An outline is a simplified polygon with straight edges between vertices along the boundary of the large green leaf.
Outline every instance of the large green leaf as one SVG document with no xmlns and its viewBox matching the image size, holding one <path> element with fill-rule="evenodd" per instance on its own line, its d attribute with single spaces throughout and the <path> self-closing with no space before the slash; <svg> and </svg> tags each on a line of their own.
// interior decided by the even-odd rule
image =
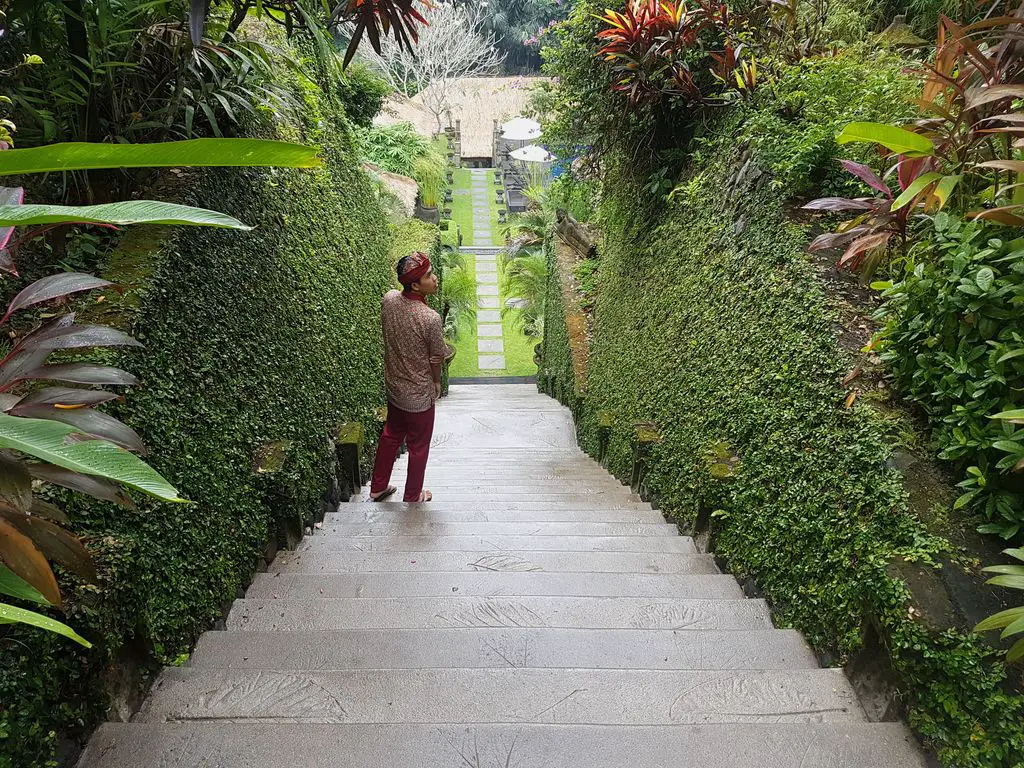
<svg viewBox="0 0 1024 768">
<path fill-rule="evenodd" d="M 0 593 L 19 599 L 46 605 L 50 605 L 49 601 L 36 589 L 12 572 L 9 568 L 0 563 Z"/>
<path fill-rule="evenodd" d="M 90 643 L 65 624 L 41 614 L 9 605 L 0 603 L 0 623 L 23 623 L 62 635 L 88 648 L 92 647 Z"/>
<path fill-rule="evenodd" d="M 317 155 L 318 148 L 285 142 L 251 139 L 220 139 L 210 138 L 150 144 L 120 144 L 64 143 L 26 149 L 12 149 L 0 153 L 0 176 L 32 173 L 113 168 L 210 166 L 217 167 L 263 166 L 320 168 L 321 162 Z"/>
<path fill-rule="evenodd" d="M 880 144 L 893 152 L 910 157 L 930 156 L 934 154 L 934 146 L 928 138 L 899 127 L 880 123 L 866 122 L 854 122 L 845 126 L 835 140 L 841 144 L 863 142 Z"/>
<path fill-rule="evenodd" d="M 162 476 L 140 459 L 128 451 L 104 440 L 86 439 L 80 431 L 62 423 L 46 420 L 16 417 L 0 413 L 0 448 L 13 449 L 66 469 L 90 475 L 106 478 L 167 501 L 184 502 L 178 495 L 176 490 Z"/>
<path fill-rule="evenodd" d="M 69 223 L 90 223 L 116 225 L 149 224 L 204 226 L 242 230 L 253 229 L 229 215 L 210 210 L 157 201 L 140 200 L 88 206 L 31 205 L 13 206 L 0 206 L 0 227 Z"/>
<path fill-rule="evenodd" d="M 908 204 L 927 187 L 942 179 L 942 175 L 935 172 L 930 172 L 920 176 L 909 185 L 892 204 L 890 211 L 895 212 Z"/>
</svg>

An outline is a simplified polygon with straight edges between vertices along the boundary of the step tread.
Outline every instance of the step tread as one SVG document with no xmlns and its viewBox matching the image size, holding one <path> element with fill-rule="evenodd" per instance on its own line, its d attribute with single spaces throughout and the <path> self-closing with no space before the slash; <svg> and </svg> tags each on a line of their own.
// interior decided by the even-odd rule
<svg viewBox="0 0 1024 768">
<path fill-rule="evenodd" d="M 419 536 L 462 535 L 490 535 L 495 534 L 549 536 L 661 536 L 678 537 L 678 529 L 674 524 L 657 523 L 542 521 L 500 522 L 431 522 L 367 523 L 363 522 L 347 523 L 337 523 L 325 519 L 323 531 L 340 536 L 384 536 L 407 535 Z"/>
<path fill-rule="evenodd" d="M 294 552 L 279 552 L 273 568 L 278 572 L 380 572 L 413 571 L 507 571 L 666 573 L 714 574 L 719 572 L 712 555 L 654 552 L 605 552 L 505 550 L 500 552 L 424 551 L 383 552 L 379 551 L 334 551 L 323 548 L 306 547 Z"/>
<path fill-rule="evenodd" d="M 739 599 L 744 596 L 734 578 L 727 575 L 652 574 L 609 573 L 601 574 L 533 572 L 405 572 L 381 574 L 341 573 L 284 573 L 273 571 L 257 574 L 247 593 L 249 599 L 311 598 L 437 597 L 459 595 L 472 597 L 519 596 L 615 596 L 626 595 L 667 599 L 703 598 L 708 599 Z"/>
<path fill-rule="evenodd" d="M 750 599 L 731 600 L 634 598 L 630 597 L 473 597 L 450 596 L 406 598 L 320 598 L 244 599 L 235 601 L 227 618 L 227 628 L 233 630 L 326 629 L 377 628 L 531 627 L 669 629 L 686 630 L 772 628 L 769 613 L 763 601 Z"/>
<path fill-rule="evenodd" d="M 496 768 L 507 766 L 614 768 L 629 766 L 685 766 L 689 768 L 825 768 L 925 768 L 925 762 L 907 729 L 900 724 L 880 723 L 771 724 L 656 726 L 580 726 L 512 724 L 478 726 L 416 725 L 344 725 L 327 728 L 314 724 L 235 724 L 216 722 L 153 724 L 103 724 L 85 752 L 79 768 L 195 768 L 200 765 L 221 768 L 335 768 L 394 768 L 404 766 Z"/>
<path fill-rule="evenodd" d="M 456 667 L 471 668 L 525 667 L 530 668 L 685 669 L 799 669 L 818 668 L 817 660 L 800 634 L 792 630 L 698 631 L 649 630 L 599 630 L 528 628 L 462 628 L 458 629 L 293 631 L 265 632 L 205 632 L 188 662 L 188 667 L 204 668 L 341 670 L 348 669 Z"/>
<path fill-rule="evenodd" d="M 333 535 L 328 529 L 326 533 L 318 531 L 299 547 L 298 551 L 326 550 L 333 551 L 389 552 L 430 551 L 497 552 L 509 550 L 532 551 L 593 552 L 674 552 L 680 554 L 697 554 L 696 545 L 691 537 L 568 536 L 493 535 L 489 536 L 457 535 L 435 536 L 365 536 L 357 537 Z"/>
<path fill-rule="evenodd" d="M 840 669 L 760 670 L 537 669 L 523 668 L 481 669 L 379 669 L 334 671 L 171 668 L 164 669 L 136 720 L 147 722 L 171 720 L 237 720 L 302 721 L 328 723 L 460 723 L 541 722 L 602 725 L 659 725 L 724 722 L 829 722 L 865 719 L 852 689 Z"/>
</svg>

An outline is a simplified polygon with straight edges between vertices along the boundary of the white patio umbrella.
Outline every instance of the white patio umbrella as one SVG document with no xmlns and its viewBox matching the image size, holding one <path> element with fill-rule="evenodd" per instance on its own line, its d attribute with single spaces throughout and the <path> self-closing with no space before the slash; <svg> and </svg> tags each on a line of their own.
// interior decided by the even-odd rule
<svg viewBox="0 0 1024 768">
<path fill-rule="evenodd" d="M 501 128 L 502 132 L 501 137 L 507 141 L 513 142 L 528 141 L 532 141 L 540 137 L 541 133 L 541 128 L 540 124 L 533 120 L 526 118 L 518 117 L 502 125 Z"/>
<path fill-rule="evenodd" d="M 513 159 L 529 163 L 548 163 L 554 160 L 555 156 L 550 153 L 544 148 L 538 145 L 529 145 L 513 151 L 509 154 Z"/>
</svg>

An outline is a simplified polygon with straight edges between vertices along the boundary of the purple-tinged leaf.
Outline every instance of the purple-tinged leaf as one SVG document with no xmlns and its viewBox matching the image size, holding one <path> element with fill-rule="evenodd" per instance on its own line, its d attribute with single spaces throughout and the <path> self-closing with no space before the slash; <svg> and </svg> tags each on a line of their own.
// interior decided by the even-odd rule
<svg viewBox="0 0 1024 768">
<path fill-rule="evenodd" d="M 36 405 L 17 409 L 17 417 L 42 419 L 64 423 L 96 438 L 108 441 L 135 453 L 145 455 L 147 450 L 140 436 L 132 429 L 115 418 L 99 411 L 87 408 L 72 410 L 65 410 L 46 405 Z"/>
<path fill-rule="evenodd" d="M 200 48 L 204 28 L 209 9 L 209 0 L 191 0 L 189 15 L 189 24 L 191 41 L 194 48 Z"/>
<path fill-rule="evenodd" d="M 5 412 L 9 411 L 13 407 L 20 401 L 21 397 L 20 395 L 14 395 L 7 393 L 0 393 L 0 411 Z"/>
<path fill-rule="evenodd" d="M 871 187 L 883 193 L 887 198 L 892 199 L 893 195 L 891 190 L 875 173 L 871 168 L 863 164 L 848 160 L 840 160 L 841 164 L 847 171 L 863 181 Z"/>
<path fill-rule="evenodd" d="M 839 211 L 870 210 L 874 207 L 869 201 L 836 197 L 826 197 L 813 200 L 802 207 L 806 210 Z"/>
<path fill-rule="evenodd" d="M 827 233 L 819 236 L 810 244 L 809 250 L 813 252 L 834 248 L 844 247 L 850 242 L 860 236 L 868 232 L 870 227 L 863 225 L 844 232 Z"/>
<path fill-rule="evenodd" d="M 65 387 L 46 387 L 26 395 L 10 412 L 14 415 L 19 415 L 19 409 L 39 405 L 48 405 L 57 407 L 66 406 L 71 409 L 102 404 L 121 397 L 115 393 L 102 390 Z"/>
<path fill-rule="evenodd" d="M 101 500 L 111 502 L 128 509 L 136 509 L 135 504 L 118 484 L 95 476 L 82 474 L 46 463 L 34 463 L 29 465 L 29 472 L 37 479 L 75 491 L 80 492 Z"/>
<path fill-rule="evenodd" d="M 23 516 L 31 508 L 32 498 L 31 478 L 24 461 L 11 452 L 5 451 L 0 451 L 0 508 L 9 509 Z"/>
<path fill-rule="evenodd" d="M 83 291 L 113 286 L 111 282 L 84 273 L 59 273 L 42 278 L 34 282 L 16 295 L 10 303 L 4 316 L 0 318 L 0 322 L 6 321 L 13 313 L 30 306 Z"/>
<path fill-rule="evenodd" d="M 894 233 L 890 231 L 883 231 L 859 237 L 850 244 L 839 261 L 840 268 L 852 261 L 858 261 L 860 255 L 875 248 L 886 244 Z"/>
<path fill-rule="evenodd" d="M 89 385 L 114 385 L 135 386 L 139 384 L 139 380 L 133 375 L 120 369 L 101 365 L 72 363 L 57 365 L 44 365 L 21 376 L 22 379 L 50 380 Z"/>
<path fill-rule="evenodd" d="M 33 497 L 30 514 L 62 524 L 66 525 L 70 522 L 65 513 L 53 504 L 37 497 Z"/>
<path fill-rule="evenodd" d="M 137 347 L 144 346 L 126 333 L 110 327 L 99 325 L 75 325 L 68 327 L 51 329 L 40 334 L 33 334 L 23 340 L 19 345 L 22 350 L 43 349 L 48 350 L 82 348 L 126 346 Z"/>
<path fill-rule="evenodd" d="M 15 276 L 18 276 L 15 262 L 11 253 L 7 248 L 0 248 L 0 271 L 4 271 Z"/>
<path fill-rule="evenodd" d="M 1024 98 L 1024 84 L 1002 84 L 971 89 L 967 94 L 966 109 L 973 109 L 993 101 L 1010 98 Z"/>
<path fill-rule="evenodd" d="M 6 247 L 15 230 L 15 227 L 2 227 L 0 231 L 0 270 L 17 275 L 13 259 Z M 20 187 L 0 187 L 0 205 L 22 205 L 24 198 L 24 190 Z"/>
</svg>

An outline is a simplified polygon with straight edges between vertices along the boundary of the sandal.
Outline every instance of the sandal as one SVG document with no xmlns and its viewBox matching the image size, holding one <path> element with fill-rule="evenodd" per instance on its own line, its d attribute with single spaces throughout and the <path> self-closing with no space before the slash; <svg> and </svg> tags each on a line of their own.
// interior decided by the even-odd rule
<svg viewBox="0 0 1024 768">
<path fill-rule="evenodd" d="M 406 500 L 406 503 L 419 503 L 428 502 L 432 501 L 432 493 L 428 490 L 423 490 L 417 499 L 413 501 Z"/>
<path fill-rule="evenodd" d="M 397 491 L 397 487 L 393 486 L 388 486 L 386 489 L 375 495 L 371 493 L 369 498 L 373 502 L 379 502 L 388 498 Z"/>
</svg>

